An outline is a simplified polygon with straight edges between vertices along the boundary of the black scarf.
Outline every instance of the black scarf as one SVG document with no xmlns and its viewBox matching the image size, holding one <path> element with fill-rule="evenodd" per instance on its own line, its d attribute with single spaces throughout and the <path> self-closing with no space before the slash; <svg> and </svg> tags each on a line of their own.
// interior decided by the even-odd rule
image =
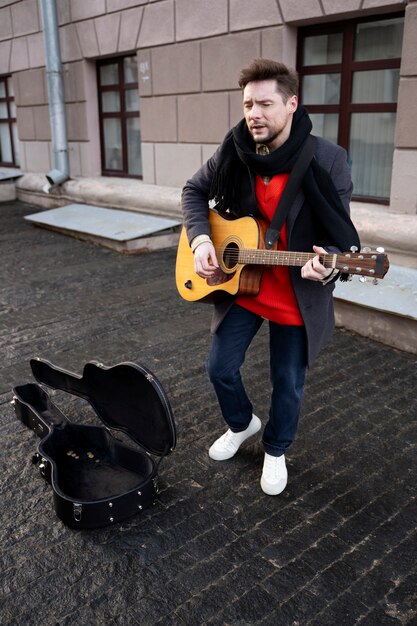
<svg viewBox="0 0 417 626">
<path fill-rule="evenodd" d="M 210 198 L 216 202 L 216 208 L 221 211 L 229 209 L 232 213 L 239 214 L 239 189 L 242 178 L 250 176 L 250 171 L 260 175 L 272 177 L 277 174 L 287 173 L 291 171 L 312 128 L 312 124 L 307 112 L 303 107 L 299 107 L 294 114 L 290 135 L 286 142 L 268 155 L 256 155 L 256 145 L 243 119 L 227 134 L 220 150 L 219 158 L 210 190 Z M 329 173 L 313 158 L 302 181 L 302 189 L 312 210 L 326 232 L 331 242 L 342 251 L 350 250 L 352 245 L 360 249 L 359 235 L 343 205 Z"/>
</svg>

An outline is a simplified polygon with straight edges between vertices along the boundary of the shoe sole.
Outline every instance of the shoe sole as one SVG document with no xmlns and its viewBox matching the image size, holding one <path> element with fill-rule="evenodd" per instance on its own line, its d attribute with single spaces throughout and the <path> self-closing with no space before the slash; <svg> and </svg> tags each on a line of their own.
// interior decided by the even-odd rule
<svg viewBox="0 0 417 626">
<path fill-rule="evenodd" d="M 287 485 L 287 480 L 280 480 L 277 486 L 268 485 L 267 486 L 261 478 L 261 483 L 260 481 L 261 487 L 263 492 L 267 495 L 273 496 L 281 494 L 285 489 Z"/>
</svg>

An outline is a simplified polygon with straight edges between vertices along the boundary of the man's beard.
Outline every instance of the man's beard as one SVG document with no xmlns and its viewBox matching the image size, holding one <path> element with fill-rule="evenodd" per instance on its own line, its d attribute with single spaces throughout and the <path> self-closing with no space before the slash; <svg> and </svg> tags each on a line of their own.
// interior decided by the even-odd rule
<svg viewBox="0 0 417 626">
<path fill-rule="evenodd" d="M 252 131 L 249 129 L 251 135 L 255 142 L 255 143 L 259 143 L 267 145 L 271 144 L 279 135 L 279 131 L 269 131 L 269 133 L 265 139 L 260 140 L 256 139 Z"/>
</svg>

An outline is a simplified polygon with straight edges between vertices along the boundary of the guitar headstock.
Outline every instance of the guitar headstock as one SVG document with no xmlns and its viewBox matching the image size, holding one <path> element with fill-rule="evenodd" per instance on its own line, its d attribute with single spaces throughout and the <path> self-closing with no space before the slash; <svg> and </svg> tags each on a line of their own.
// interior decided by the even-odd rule
<svg viewBox="0 0 417 626">
<path fill-rule="evenodd" d="M 389 262 L 388 257 L 383 248 L 378 248 L 374 251 L 365 247 L 359 252 L 351 251 L 342 253 L 337 255 L 336 268 L 344 273 L 366 277 L 371 277 L 375 279 L 384 277 L 389 268 Z"/>
</svg>

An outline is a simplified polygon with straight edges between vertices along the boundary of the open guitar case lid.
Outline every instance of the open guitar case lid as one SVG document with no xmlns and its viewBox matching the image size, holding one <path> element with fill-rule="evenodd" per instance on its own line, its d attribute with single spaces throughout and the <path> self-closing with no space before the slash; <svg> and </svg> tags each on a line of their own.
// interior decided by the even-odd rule
<svg viewBox="0 0 417 626">
<path fill-rule="evenodd" d="M 47 360 L 36 358 L 29 362 L 37 384 L 32 383 L 13 387 L 13 403 L 18 418 L 42 438 L 33 462 L 39 465 L 41 475 L 52 484 L 56 514 L 68 525 L 75 528 L 93 528 L 119 521 L 145 508 L 155 501 L 158 493 L 157 478 L 160 459 L 156 464 L 151 455 L 163 458 L 175 448 L 176 434 L 171 406 L 162 385 L 151 371 L 141 365 L 125 362 L 109 367 L 93 360 L 85 365 L 81 376 L 57 367 Z M 66 392 L 84 399 L 89 402 L 104 427 L 76 424 L 70 421 L 55 404 L 41 385 Z M 129 446 L 112 435 L 112 430 L 121 431 L 141 448 Z"/>
</svg>

